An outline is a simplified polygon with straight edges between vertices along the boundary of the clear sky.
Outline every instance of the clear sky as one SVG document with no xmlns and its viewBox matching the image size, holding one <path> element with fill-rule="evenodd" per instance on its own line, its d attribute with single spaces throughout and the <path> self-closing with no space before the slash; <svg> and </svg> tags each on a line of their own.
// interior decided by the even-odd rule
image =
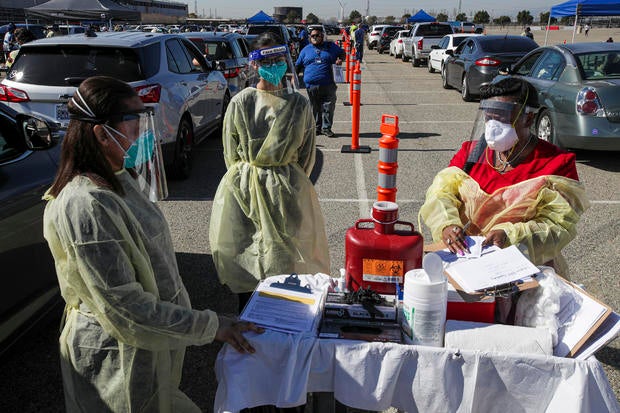
<svg viewBox="0 0 620 413">
<path fill-rule="evenodd" d="M 304 18 L 308 13 L 313 13 L 322 19 L 339 18 L 342 4 L 344 11 L 344 16 L 348 17 L 352 10 L 356 10 L 365 16 L 367 5 L 369 10 L 368 15 L 383 17 L 391 15 L 399 17 L 406 12 L 410 13 L 422 9 L 431 14 L 442 12 L 452 17 L 455 10 L 461 5 L 461 11 L 469 15 L 479 10 L 486 10 L 492 18 L 504 15 L 515 17 L 520 10 L 529 10 L 536 21 L 540 12 L 548 11 L 552 5 L 561 3 L 566 0 L 520 0 L 516 1 L 496 0 L 433 0 L 414 1 L 386 0 L 316 0 L 312 1 L 276 0 L 174 0 L 188 4 L 188 12 L 194 12 L 197 4 L 197 15 L 207 17 L 236 18 L 249 17 L 262 9 L 268 14 L 273 14 L 274 6 L 290 6 L 303 7 Z"/>
</svg>

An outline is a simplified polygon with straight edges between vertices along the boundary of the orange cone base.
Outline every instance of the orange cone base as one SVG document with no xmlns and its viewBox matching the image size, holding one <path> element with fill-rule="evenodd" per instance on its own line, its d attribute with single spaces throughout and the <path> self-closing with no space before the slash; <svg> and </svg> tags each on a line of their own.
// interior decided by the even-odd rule
<svg viewBox="0 0 620 413">
<path fill-rule="evenodd" d="M 351 145 L 343 145 L 341 149 L 341 153 L 371 153 L 371 149 L 370 146 L 358 146 L 355 150 L 354 148 L 353 150 Z"/>
</svg>

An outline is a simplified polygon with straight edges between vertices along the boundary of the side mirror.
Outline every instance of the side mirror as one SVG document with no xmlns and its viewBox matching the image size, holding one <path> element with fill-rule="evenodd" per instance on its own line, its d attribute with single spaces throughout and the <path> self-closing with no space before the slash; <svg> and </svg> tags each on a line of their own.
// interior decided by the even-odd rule
<svg viewBox="0 0 620 413">
<path fill-rule="evenodd" d="M 40 119 L 28 116 L 27 116 L 20 119 L 22 129 L 27 147 L 31 150 L 45 150 L 54 146 L 57 142 L 52 133 L 51 129 L 47 123 Z"/>
<path fill-rule="evenodd" d="M 446 49 L 445 54 L 450 56 L 454 56 L 454 54 L 455 54 L 453 50 L 450 49 Z"/>
</svg>

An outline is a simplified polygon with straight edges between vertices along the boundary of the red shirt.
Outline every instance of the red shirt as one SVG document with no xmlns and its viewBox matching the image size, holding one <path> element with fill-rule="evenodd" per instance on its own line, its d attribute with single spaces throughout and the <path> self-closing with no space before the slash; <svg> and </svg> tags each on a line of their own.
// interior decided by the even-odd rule
<svg viewBox="0 0 620 413">
<path fill-rule="evenodd" d="M 564 176 L 575 180 L 579 180 L 576 168 L 576 158 L 575 154 L 563 150 L 554 145 L 539 139 L 533 151 L 524 160 L 511 170 L 501 173 L 494 169 L 489 163 L 493 164 L 495 152 L 487 147 L 479 161 L 475 163 L 469 174 L 480 185 L 481 189 L 490 194 L 499 189 L 536 177 L 548 175 Z M 478 141 L 468 141 L 463 143 L 461 148 L 452 159 L 449 166 L 463 168 L 471 148 L 475 147 Z"/>
</svg>

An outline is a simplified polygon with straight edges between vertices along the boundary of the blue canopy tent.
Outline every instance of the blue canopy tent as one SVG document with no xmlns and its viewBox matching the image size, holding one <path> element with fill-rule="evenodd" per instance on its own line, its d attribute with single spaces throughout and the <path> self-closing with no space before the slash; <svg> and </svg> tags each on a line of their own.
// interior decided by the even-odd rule
<svg viewBox="0 0 620 413">
<path fill-rule="evenodd" d="M 261 10 L 258 13 L 251 17 L 247 19 L 247 23 L 255 23 L 253 24 L 262 23 L 275 23 L 275 20 L 270 16 Z"/>
<path fill-rule="evenodd" d="M 547 35 L 551 17 L 558 17 L 575 16 L 575 20 L 573 32 L 572 43 L 574 41 L 578 17 L 587 16 L 616 16 L 620 15 L 620 2 L 617 0 L 570 0 L 551 7 L 545 39 L 545 46 L 547 43 Z"/>
<path fill-rule="evenodd" d="M 407 19 L 407 22 L 413 23 L 424 22 L 435 22 L 436 18 L 427 14 L 424 10 L 420 9 L 416 14 L 412 16 Z"/>
</svg>

